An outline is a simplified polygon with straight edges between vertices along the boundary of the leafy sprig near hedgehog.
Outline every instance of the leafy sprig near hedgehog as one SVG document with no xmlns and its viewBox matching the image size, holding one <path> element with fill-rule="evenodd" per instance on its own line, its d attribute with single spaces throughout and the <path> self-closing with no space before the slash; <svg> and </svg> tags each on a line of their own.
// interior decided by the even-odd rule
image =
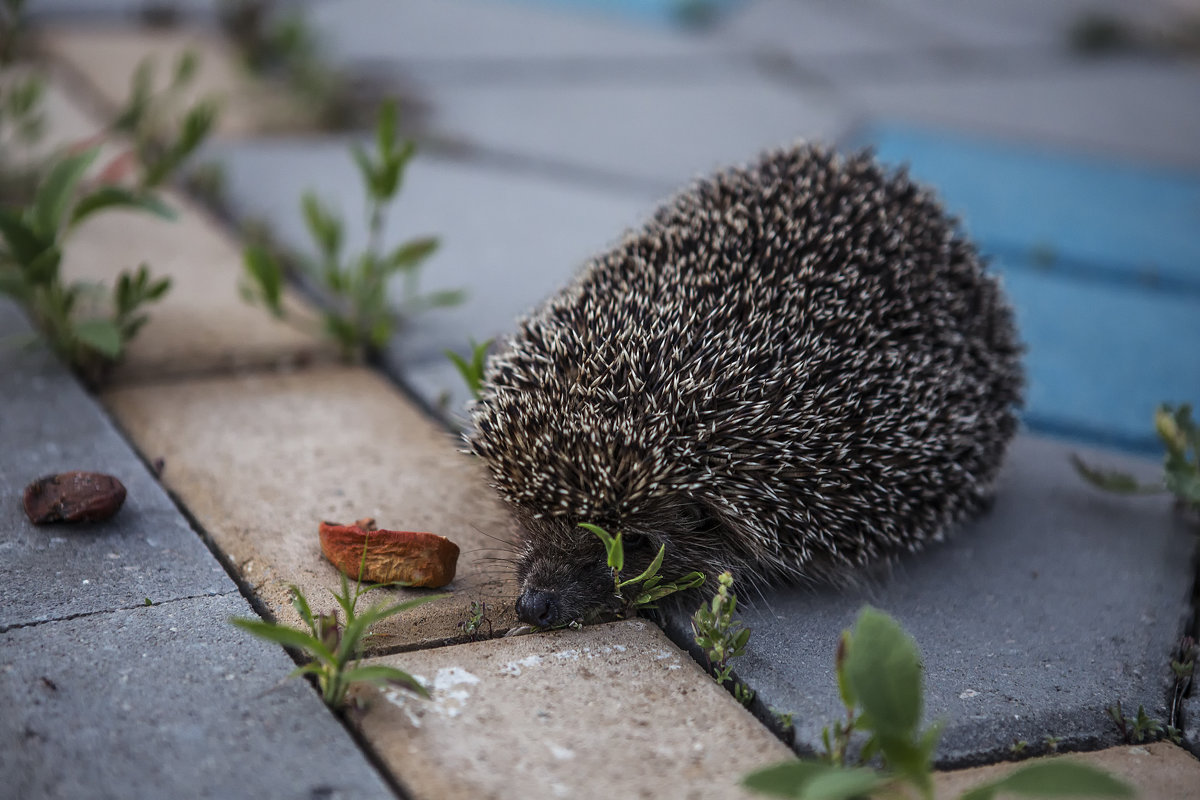
<svg viewBox="0 0 1200 800">
<path fill-rule="evenodd" d="M 1192 406 L 1184 403 L 1176 408 L 1163 403 L 1156 411 L 1154 419 L 1156 431 L 1165 448 L 1163 475 L 1160 483 L 1143 483 L 1127 473 L 1090 466 L 1077 456 L 1072 456 L 1072 463 L 1078 473 L 1090 483 L 1106 491 L 1123 494 L 1154 494 L 1171 492 L 1183 507 L 1200 512 L 1200 429 L 1192 417 Z"/>
</svg>

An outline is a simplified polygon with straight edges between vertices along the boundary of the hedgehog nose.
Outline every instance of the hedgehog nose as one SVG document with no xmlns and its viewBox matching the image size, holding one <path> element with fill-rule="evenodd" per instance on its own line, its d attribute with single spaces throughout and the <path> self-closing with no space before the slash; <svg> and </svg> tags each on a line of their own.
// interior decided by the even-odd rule
<svg viewBox="0 0 1200 800">
<path fill-rule="evenodd" d="M 526 589 L 519 598 L 516 605 L 517 615 L 521 621 L 540 627 L 545 627 L 554 623 L 558 615 L 560 606 L 557 594 L 533 589 Z"/>
</svg>

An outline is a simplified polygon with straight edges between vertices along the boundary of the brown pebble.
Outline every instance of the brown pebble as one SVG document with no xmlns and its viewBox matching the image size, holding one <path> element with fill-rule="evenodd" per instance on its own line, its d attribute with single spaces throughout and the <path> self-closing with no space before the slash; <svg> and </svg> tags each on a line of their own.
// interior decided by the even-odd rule
<svg viewBox="0 0 1200 800">
<path fill-rule="evenodd" d="M 319 530 L 322 552 L 331 563 L 350 578 L 357 579 L 362 568 L 361 581 L 373 583 L 403 583 L 410 586 L 435 588 L 446 585 L 454 578 L 459 550 L 458 546 L 445 537 L 430 533 L 372 529 L 374 520 L 361 520 L 355 525 L 341 525 L 322 521 Z"/>
<path fill-rule="evenodd" d="M 27 486 L 24 492 L 23 505 L 25 513 L 34 524 L 44 524 L 54 522 L 93 522 L 108 519 L 119 511 L 126 497 L 126 489 L 118 479 L 112 476 L 100 473 L 73 471 L 39 478 Z"/>
</svg>

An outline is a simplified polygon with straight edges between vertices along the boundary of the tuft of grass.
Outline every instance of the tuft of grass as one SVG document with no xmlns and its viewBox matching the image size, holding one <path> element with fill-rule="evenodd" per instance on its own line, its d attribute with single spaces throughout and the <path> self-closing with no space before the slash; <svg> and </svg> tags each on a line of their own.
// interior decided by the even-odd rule
<svg viewBox="0 0 1200 800">
<path fill-rule="evenodd" d="M 364 545 L 363 560 L 353 591 L 345 574 L 340 574 L 340 592 L 331 592 L 345 619 L 339 618 L 337 610 L 315 615 L 302 591 L 295 585 L 290 586 L 293 605 L 307 628 L 307 632 L 264 620 L 233 617 L 231 623 L 262 639 L 299 651 L 308 660 L 288 676 L 310 675 L 315 679 L 323 700 L 332 709 L 339 710 L 346 706 L 346 695 L 352 684 L 359 683 L 406 688 L 427 699 L 429 693 L 413 676 L 401 670 L 384 665 L 361 666 L 364 641 L 370 636 L 370 627 L 385 619 L 444 596 L 435 594 L 390 605 L 380 603 L 362 614 L 357 611 L 358 600 L 364 594 L 385 585 L 362 585 L 361 578 L 367 552 Z"/>
<path fill-rule="evenodd" d="M 366 191 L 368 214 L 368 243 L 365 251 L 351 258 L 344 257 L 344 222 L 311 192 L 304 194 L 301 205 L 305 221 L 318 253 L 317 259 L 297 259 L 299 271 L 328 295 L 329 304 L 322 312 L 322 332 L 339 346 L 345 360 L 358 360 L 383 347 L 402 322 L 423 311 L 460 304 L 466 295 L 460 290 L 421 293 L 418 283 L 420 267 L 440 244 L 435 236 L 412 239 L 386 251 L 383 246 L 385 215 L 401 188 L 404 173 L 415 152 L 415 143 L 397 138 L 396 105 L 390 102 L 381 107 L 376 126 L 374 154 L 356 144 L 351 150 Z M 261 306 L 275 317 L 294 322 L 282 301 L 286 269 L 276 253 L 262 245 L 252 244 L 244 251 L 244 276 L 240 288 L 245 301 Z M 388 303 L 387 289 L 392 277 L 401 280 L 402 294 L 398 310 Z"/>
<path fill-rule="evenodd" d="M 751 791 L 775 797 L 844 800 L 869 797 L 933 797 L 932 760 L 940 735 L 939 725 L 921 729 L 923 710 L 923 666 L 915 643 L 889 615 L 868 606 L 861 610 L 853 630 L 842 633 L 835 658 L 837 685 L 845 710 L 844 720 L 825 730 L 825 752 L 822 758 L 787 762 L 749 773 L 742 782 Z M 1053 759 L 1031 763 L 961 795 L 961 800 L 991 800 L 1001 795 L 1040 797 L 1134 797 L 1133 789 L 1106 773 L 1067 759 Z M 851 739 L 857 735 L 862 742 L 852 760 Z M 882 768 L 865 766 L 877 757 Z"/>
<path fill-rule="evenodd" d="M 1093 467 L 1085 463 L 1076 455 L 1071 455 L 1071 461 L 1078 474 L 1088 482 L 1106 491 L 1122 494 L 1150 494 L 1170 492 L 1183 507 L 1200 512 L 1200 428 L 1193 419 L 1191 405 L 1185 404 L 1175 407 L 1164 404 L 1156 409 L 1154 421 L 1157 433 L 1165 448 L 1163 477 L 1160 483 L 1144 484 L 1127 473 Z"/>
<path fill-rule="evenodd" d="M 99 212 L 117 208 L 143 210 L 168 219 L 174 214 L 151 192 L 109 184 L 89 185 L 83 178 L 98 155 L 98 147 L 58 159 L 47 170 L 28 206 L 18 211 L 0 210 L 0 291 L 22 303 L 55 352 L 93 386 L 98 384 L 148 319 L 142 308 L 163 298 L 170 286 L 169 279 L 152 279 L 146 265 L 120 274 L 110 293 L 96 284 L 63 281 L 60 269 L 65 241 L 82 222 Z"/>
<path fill-rule="evenodd" d="M 618 615 L 623 618 L 635 616 L 639 610 L 657 608 L 656 603 L 663 598 L 676 593 L 698 587 L 704 583 L 703 573 L 694 571 L 672 581 L 665 581 L 659 573 L 665 553 L 665 544 L 661 547 L 649 566 L 636 577 L 622 580 L 621 576 L 624 566 L 624 549 L 621 532 L 613 536 L 601 527 L 590 523 L 580 523 L 579 527 L 586 529 L 601 539 L 605 547 L 608 566 L 612 572 L 614 587 L 614 595 L 619 604 Z"/>
</svg>

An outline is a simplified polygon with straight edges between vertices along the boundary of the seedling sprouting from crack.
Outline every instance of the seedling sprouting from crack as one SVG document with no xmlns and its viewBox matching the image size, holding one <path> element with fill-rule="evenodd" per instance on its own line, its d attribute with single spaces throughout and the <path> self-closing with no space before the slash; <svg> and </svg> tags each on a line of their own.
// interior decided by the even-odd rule
<svg viewBox="0 0 1200 800">
<path fill-rule="evenodd" d="M 387 618 L 444 596 L 436 595 L 421 597 L 391 605 L 381 603 L 362 613 L 357 612 L 357 602 L 362 595 L 387 584 L 363 585 L 360 579 L 367 559 L 365 546 L 359 574 L 352 591 L 345 575 L 340 573 L 340 591 L 332 593 L 344 616 L 344 621 L 339 619 L 337 610 L 314 615 L 308 602 L 300 588 L 291 584 L 292 603 L 307 628 L 307 632 L 273 622 L 247 618 L 232 618 L 230 622 L 258 637 L 296 650 L 309 659 L 288 676 L 310 675 L 315 678 L 323 700 L 329 707 L 338 710 L 345 706 L 347 692 L 353 683 L 397 686 L 409 689 L 424 697 L 429 697 L 427 690 L 412 676 L 401 670 L 384 665 L 361 665 L 364 641 L 369 637 L 371 626 Z"/>
<path fill-rule="evenodd" d="M 709 672 L 719 685 L 724 685 L 732 679 L 732 667 L 728 661 L 744 655 L 751 632 L 740 619 L 735 619 L 737 597 L 732 591 L 733 577 L 727 570 L 718 577 L 718 588 L 710 602 L 701 605 L 694 614 L 691 623 L 695 643 L 704 651 Z M 744 705 L 749 705 L 755 694 L 744 684 L 737 681 L 733 687 L 734 696 Z"/>
<path fill-rule="evenodd" d="M 343 258 L 344 230 L 343 222 L 311 192 L 305 194 L 301 203 L 306 223 L 318 251 L 317 259 L 296 259 L 300 272 L 325 293 L 329 302 L 322 312 L 323 332 L 340 346 L 343 356 L 351 361 L 383 347 L 400 324 L 421 311 L 460 304 L 465 296 L 459 289 L 426 293 L 419 292 L 418 279 L 420 266 L 439 246 L 435 237 L 416 238 L 384 252 L 384 216 L 398 194 L 405 171 L 415 151 L 415 143 L 397 138 L 396 108 L 393 102 L 383 104 L 377 120 L 374 155 L 356 143 L 352 152 L 367 192 L 368 242 L 365 251 L 351 258 Z M 276 254 L 264 246 L 251 244 L 244 253 L 245 274 L 241 287 L 243 298 L 268 310 L 272 315 L 303 327 L 303 322 L 294 318 L 283 301 L 284 267 Z M 393 277 L 400 278 L 402 293 L 398 309 L 388 303 L 387 287 Z"/>
<path fill-rule="evenodd" d="M 1200 512 L 1200 428 L 1192 418 L 1192 407 L 1186 403 L 1176 408 L 1163 404 L 1155 412 L 1155 428 L 1165 447 L 1164 472 L 1162 482 L 1145 485 L 1132 476 L 1118 471 L 1100 469 L 1089 466 L 1077 456 L 1072 455 L 1072 462 L 1076 470 L 1084 479 L 1103 490 L 1123 494 L 1151 494 L 1169 492 L 1173 494 L 1182 507 Z"/>
<path fill-rule="evenodd" d="M 59 271 L 66 240 L 81 223 L 102 210 L 117 208 L 139 209 L 170 219 L 172 212 L 151 192 L 108 184 L 92 185 L 83 179 L 98 154 L 98 147 L 61 158 L 52 164 L 38 186 L 32 201 L 18 213 L 0 208 L 0 291 L 23 303 L 53 349 L 87 381 L 96 386 L 148 319 L 141 308 L 162 298 L 171 285 L 169 279 L 152 280 L 145 264 L 132 273 L 121 272 L 110 294 L 101 286 L 81 281 L 66 282 Z"/>
<path fill-rule="evenodd" d="M 914 642 L 889 615 L 867 606 L 860 613 L 853 630 L 844 632 L 839 641 L 835 662 L 838 688 L 845 710 L 845 722 L 836 722 L 832 736 L 826 728 L 824 758 L 791 761 L 751 773 L 744 778 L 743 785 L 759 794 L 795 798 L 849 798 L 914 796 L 933 798 L 932 759 L 940 737 L 940 726 L 920 730 L 923 711 L 922 663 Z M 1132 798 L 1133 789 L 1105 773 L 1068 759 L 1051 759 L 1028 764 L 999 779 L 973 789 L 961 796 L 962 800 L 990 800 L 1002 794 L 1044 797 L 1078 796 Z M 857 735 L 862 741 L 853 760 L 851 739 Z M 865 766 L 878 758 L 881 770 Z"/>
<path fill-rule="evenodd" d="M 603 542 L 606 552 L 608 566 L 612 572 L 615 598 L 619 607 L 618 616 L 625 618 L 635 616 L 639 610 L 657 608 L 656 603 L 669 595 L 699 587 L 705 581 L 702 573 L 694 571 L 670 582 L 665 582 L 659 573 L 665 553 L 665 545 L 661 546 L 651 563 L 639 576 L 622 580 L 621 575 L 624 565 L 624 548 L 620 531 L 614 536 L 599 526 L 588 523 L 579 523 L 581 527 L 593 533 Z"/>
<path fill-rule="evenodd" d="M 132 156 L 140 166 L 138 180 L 142 188 L 158 187 L 170 180 L 197 150 L 215 126 L 219 115 L 219 107 L 215 98 L 205 98 L 188 107 L 184 107 L 184 95 L 194 81 L 200 65 L 199 55 L 192 51 L 185 51 L 177 60 L 170 80 L 162 91 L 154 91 L 155 67 L 153 60 L 145 59 L 138 66 L 132 79 L 129 97 L 110 126 L 114 132 L 129 136 L 133 141 Z"/>
<path fill-rule="evenodd" d="M 474 639 L 480 638 L 482 630 L 485 624 L 487 628 L 486 638 L 491 638 L 493 634 L 493 628 L 491 620 L 487 615 L 487 602 L 473 600 L 465 618 L 458 623 L 458 627 L 468 636 Z"/>
</svg>

